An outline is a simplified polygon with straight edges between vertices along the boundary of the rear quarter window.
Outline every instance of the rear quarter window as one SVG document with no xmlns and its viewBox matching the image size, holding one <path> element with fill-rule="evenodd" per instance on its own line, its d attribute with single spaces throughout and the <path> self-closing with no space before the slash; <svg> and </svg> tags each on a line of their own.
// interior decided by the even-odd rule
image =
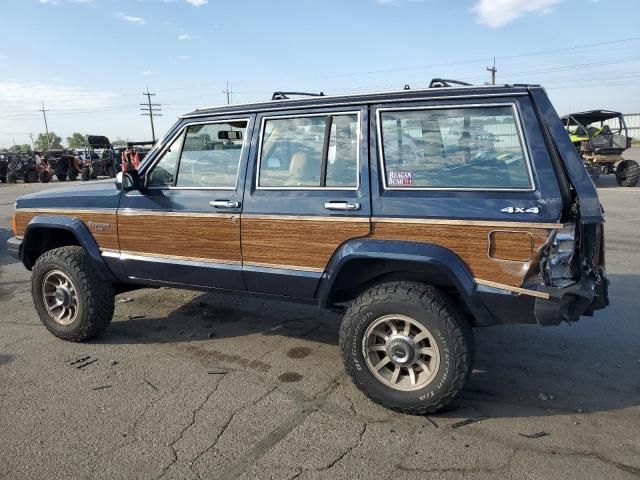
<svg viewBox="0 0 640 480">
<path fill-rule="evenodd" d="M 382 160 L 384 165 L 385 187 L 389 189 L 414 189 L 533 190 L 530 167 L 514 108 L 507 106 L 432 108 L 404 110 L 379 110 L 379 123 Z"/>
</svg>

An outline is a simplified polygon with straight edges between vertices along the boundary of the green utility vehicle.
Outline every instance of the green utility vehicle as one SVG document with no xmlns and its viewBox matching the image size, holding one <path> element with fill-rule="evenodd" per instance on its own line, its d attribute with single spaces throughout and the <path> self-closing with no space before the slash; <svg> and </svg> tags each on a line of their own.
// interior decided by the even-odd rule
<svg viewBox="0 0 640 480">
<path fill-rule="evenodd" d="M 618 185 L 628 187 L 632 187 L 636 185 L 640 177 L 640 165 L 634 160 L 623 159 L 622 154 L 625 150 L 631 147 L 631 139 L 628 135 L 627 127 L 622 113 L 602 109 L 564 115 L 561 119 L 573 143 L 583 159 L 586 168 L 594 182 L 603 174 L 615 174 Z"/>
</svg>

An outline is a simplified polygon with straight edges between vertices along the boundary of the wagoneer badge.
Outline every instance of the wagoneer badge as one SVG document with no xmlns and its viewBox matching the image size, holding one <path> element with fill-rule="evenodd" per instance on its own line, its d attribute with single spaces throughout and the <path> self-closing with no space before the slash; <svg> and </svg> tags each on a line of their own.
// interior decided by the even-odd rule
<svg viewBox="0 0 640 480">
<path fill-rule="evenodd" d="M 87 221 L 88 225 L 97 231 L 104 231 L 109 228 L 110 228 L 112 224 L 103 222 Z"/>
</svg>

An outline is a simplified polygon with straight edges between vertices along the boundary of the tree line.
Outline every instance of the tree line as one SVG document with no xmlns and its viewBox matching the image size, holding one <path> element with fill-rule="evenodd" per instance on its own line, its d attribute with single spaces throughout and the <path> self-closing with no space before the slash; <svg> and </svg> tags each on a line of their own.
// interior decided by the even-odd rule
<svg viewBox="0 0 640 480">
<path fill-rule="evenodd" d="M 39 151 L 44 151 L 49 149 L 56 150 L 60 150 L 65 148 L 62 145 L 62 138 L 54 132 L 49 132 L 48 137 L 46 133 L 39 133 L 33 143 L 33 147 L 29 144 L 17 144 L 5 150 L 12 151 L 30 151 L 34 150 Z M 87 135 L 75 131 L 71 136 L 66 137 L 66 148 L 74 149 L 78 149 L 88 147 Z M 112 143 L 115 145 L 121 144 L 123 145 L 127 142 L 123 140 L 117 140 Z"/>
</svg>

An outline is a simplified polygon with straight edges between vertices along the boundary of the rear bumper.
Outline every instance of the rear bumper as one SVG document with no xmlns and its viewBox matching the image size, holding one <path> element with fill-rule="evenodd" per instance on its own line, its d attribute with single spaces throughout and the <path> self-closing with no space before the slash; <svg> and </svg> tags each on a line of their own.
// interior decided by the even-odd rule
<svg viewBox="0 0 640 480">
<path fill-rule="evenodd" d="M 603 309 L 609 305 L 608 292 L 608 279 L 603 276 L 598 282 L 591 279 L 582 282 L 562 289 L 557 288 L 545 290 L 550 295 L 549 299 L 536 298 L 534 314 L 537 323 L 544 326 L 549 325 L 557 325 L 564 321 L 569 322 L 576 322 L 581 315 L 591 316 L 595 310 Z"/>
<path fill-rule="evenodd" d="M 9 254 L 17 260 L 21 260 L 21 249 L 23 241 L 22 238 L 16 237 L 12 237 L 7 240 L 7 249 Z"/>
<path fill-rule="evenodd" d="M 546 294 L 549 298 L 545 298 L 524 294 L 518 294 L 505 290 L 477 286 L 476 294 L 488 315 L 476 319 L 479 325 L 536 324 L 543 326 L 557 325 L 563 322 L 576 322 L 581 315 L 591 316 L 595 310 L 603 309 L 609 304 L 608 295 L 608 280 L 603 276 L 597 281 L 588 278 L 581 282 L 565 288 L 552 288 L 541 286 L 532 291 Z"/>
</svg>

